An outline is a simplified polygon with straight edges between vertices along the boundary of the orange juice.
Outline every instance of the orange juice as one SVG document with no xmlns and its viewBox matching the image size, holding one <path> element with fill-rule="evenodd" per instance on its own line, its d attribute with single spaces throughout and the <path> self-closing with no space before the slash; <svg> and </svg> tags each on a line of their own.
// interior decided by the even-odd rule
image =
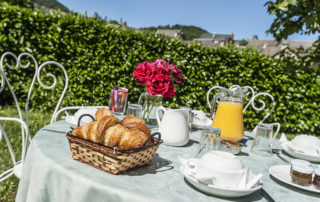
<svg viewBox="0 0 320 202">
<path fill-rule="evenodd" d="M 237 142 L 242 139 L 242 138 L 244 134 L 243 115 L 243 105 L 242 103 L 238 103 L 226 102 L 220 101 L 218 105 L 217 110 L 212 123 L 212 126 L 221 129 L 221 140 L 226 140 L 234 142 Z"/>
</svg>

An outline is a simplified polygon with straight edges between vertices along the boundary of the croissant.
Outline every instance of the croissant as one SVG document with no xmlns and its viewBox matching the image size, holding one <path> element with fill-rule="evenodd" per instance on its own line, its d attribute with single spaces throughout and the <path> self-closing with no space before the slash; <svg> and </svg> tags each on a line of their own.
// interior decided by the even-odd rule
<svg viewBox="0 0 320 202">
<path fill-rule="evenodd" d="M 80 137 L 84 139 L 89 139 L 88 130 L 90 126 L 91 128 L 90 124 L 91 125 L 94 123 L 92 122 L 89 123 L 84 125 L 76 128 L 72 131 L 72 134 L 76 136 Z"/>
<path fill-rule="evenodd" d="M 76 128 L 72 133 L 73 135 L 84 138 L 84 139 L 88 139 L 94 142 L 99 143 L 103 143 L 104 139 L 104 135 L 107 129 L 121 122 L 120 121 L 120 120 L 113 116 L 104 116 L 101 120 L 97 121 L 94 121 L 82 126 Z"/>
<path fill-rule="evenodd" d="M 125 116 L 122 122 L 123 125 L 131 129 L 133 128 L 137 128 L 144 132 L 147 136 L 148 137 L 149 137 L 151 133 L 150 129 L 146 126 L 145 121 L 135 116 L 131 115 L 127 115 L 126 118 Z"/>
<path fill-rule="evenodd" d="M 119 118 L 118 119 L 112 115 L 108 115 L 102 116 L 102 114 L 108 113 L 108 111 L 112 114 L 107 108 L 102 108 L 97 111 L 96 116 L 97 120 L 76 128 L 72 133 L 74 135 L 86 139 L 90 140 L 94 142 L 104 144 L 110 147 L 117 147 L 120 149 L 131 149 L 141 147 L 145 141 L 146 142 L 150 135 L 150 129 L 148 128 L 143 120 L 135 116 L 129 115 L 124 118 L 121 125 Z M 147 142 L 150 143 L 151 141 Z"/>
<path fill-rule="evenodd" d="M 104 116 L 113 116 L 112 112 L 108 109 L 106 108 L 99 108 L 96 113 L 96 115 L 95 113 L 96 119 L 97 121 L 101 120 Z"/>
<path fill-rule="evenodd" d="M 142 130 L 138 128 L 130 128 L 131 131 L 140 136 L 144 144 L 144 142 L 146 142 L 149 137 L 148 134 L 147 134 Z M 150 141 L 152 140 L 148 141 L 148 144 L 152 142 Z"/>
<path fill-rule="evenodd" d="M 137 134 L 130 130 L 126 130 L 122 135 L 118 146 L 119 149 L 132 149 L 142 147 L 143 143 L 144 143 L 141 137 Z"/>
<path fill-rule="evenodd" d="M 145 124 L 144 120 L 137 117 L 133 115 L 128 115 L 124 117 L 122 121 L 122 124 L 125 125 L 131 123 L 140 123 Z"/>
<path fill-rule="evenodd" d="M 121 137 L 125 131 L 129 130 L 129 129 L 120 124 L 117 124 L 117 125 L 110 127 L 106 132 L 104 136 L 104 144 L 111 147 L 117 147 L 120 141 Z"/>
</svg>

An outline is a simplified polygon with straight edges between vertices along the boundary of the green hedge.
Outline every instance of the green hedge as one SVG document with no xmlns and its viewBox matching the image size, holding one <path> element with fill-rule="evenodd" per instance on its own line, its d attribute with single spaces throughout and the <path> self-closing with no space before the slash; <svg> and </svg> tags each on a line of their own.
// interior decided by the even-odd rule
<svg viewBox="0 0 320 202">
<path fill-rule="evenodd" d="M 63 15 L 59 13 L 51 14 L 45 14 L 37 10 L 31 10 L 1 3 L 0 12 L 0 53 L 11 51 L 18 53 L 26 51 L 36 56 L 39 61 L 55 60 L 64 65 L 68 72 L 70 79 L 70 85 L 62 106 L 75 105 L 108 105 L 109 90 L 114 86 L 124 86 L 130 89 L 129 96 L 130 102 L 136 102 L 140 94 L 144 91 L 144 87 L 139 85 L 131 75 L 138 63 L 145 61 L 152 61 L 161 58 L 175 64 L 181 69 L 185 76 L 174 97 L 165 100 L 165 106 L 175 107 L 179 105 L 190 106 L 195 109 L 209 110 L 206 104 L 206 91 L 215 84 L 228 87 L 232 84 L 247 85 L 253 86 L 257 92 L 265 91 L 272 94 L 276 101 L 276 111 L 268 118 L 268 122 L 282 122 L 282 131 L 293 133 L 299 133 L 303 132 L 320 134 L 320 120 L 318 114 L 320 114 L 320 77 L 316 72 L 299 70 L 289 74 L 284 63 L 266 56 L 252 49 L 239 50 L 232 46 L 220 48 L 206 48 L 199 45 L 184 44 L 178 40 L 168 38 L 149 33 L 142 33 L 102 22 L 96 19 L 80 15 L 75 16 L 71 14 Z M 49 109 L 58 98 L 59 87 L 52 93 L 37 87 L 33 95 L 33 105 L 42 105 L 44 109 Z M 21 71 L 14 76 L 10 74 L 12 82 L 16 82 L 18 94 L 21 98 L 25 94 L 28 84 L 27 80 L 32 76 L 33 69 Z M 252 128 L 264 114 L 250 110 L 245 115 L 246 129 Z M 1 94 L 1 104 L 12 104 L 8 98 L 8 91 Z M 55 69 L 51 69 L 56 73 L 63 73 Z"/>
</svg>

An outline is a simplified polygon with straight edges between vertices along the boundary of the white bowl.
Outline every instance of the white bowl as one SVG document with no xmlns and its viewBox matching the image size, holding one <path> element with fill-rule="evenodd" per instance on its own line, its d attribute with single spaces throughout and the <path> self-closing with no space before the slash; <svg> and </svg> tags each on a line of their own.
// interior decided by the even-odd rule
<svg viewBox="0 0 320 202">
<path fill-rule="evenodd" d="M 225 187 L 233 188 L 237 187 L 245 171 L 244 167 L 241 161 L 234 155 L 230 153 L 221 151 L 212 151 L 205 154 L 198 160 L 197 169 L 197 174 L 199 178 L 212 178 L 214 185 Z"/>
<path fill-rule="evenodd" d="M 297 151 L 300 151 L 307 154 L 315 154 L 315 155 L 319 154 L 320 150 L 320 141 L 317 137 L 305 135 L 298 135 L 291 141 L 290 148 Z"/>
</svg>

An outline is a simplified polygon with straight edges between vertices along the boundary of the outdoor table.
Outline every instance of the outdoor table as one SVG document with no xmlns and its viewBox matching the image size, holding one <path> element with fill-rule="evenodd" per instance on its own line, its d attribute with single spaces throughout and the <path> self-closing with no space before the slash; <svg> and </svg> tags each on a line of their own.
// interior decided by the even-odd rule
<svg viewBox="0 0 320 202">
<path fill-rule="evenodd" d="M 23 171 L 16 198 L 17 202 L 27 201 L 32 202 L 54 201 L 55 202 L 64 202 L 125 201 L 241 201 L 267 201 L 256 192 L 252 194 L 241 198 L 233 199 L 228 199 L 207 195 L 196 190 L 183 176 L 179 169 L 180 165 L 178 158 L 180 156 L 184 158 L 193 158 L 197 148 L 201 131 L 195 130 L 191 132 L 188 144 L 182 147 L 174 147 L 161 144 L 150 165 L 145 167 L 135 169 L 119 175 L 112 175 L 90 166 L 72 159 L 68 141 L 64 133 L 56 132 L 52 130 L 63 131 L 70 131 L 70 125 L 63 120 L 46 126 L 37 132 L 30 145 L 24 164 Z M 242 160 L 245 166 L 250 165 L 254 173 L 263 173 L 263 189 L 276 201 L 288 201 L 292 202 L 315 201 L 319 200 L 320 195 L 315 193 L 305 191 L 289 186 L 274 179 L 269 175 L 268 170 L 272 165 L 289 164 L 291 158 L 283 153 L 279 156 L 275 154 L 271 157 L 263 157 L 248 153 L 253 139 L 251 133 L 246 132 L 244 137 L 247 141 L 241 153 L 238 157 Z M 277 139 L 274 144 L 275 148 L 281 148 Z"/>
</svg>

